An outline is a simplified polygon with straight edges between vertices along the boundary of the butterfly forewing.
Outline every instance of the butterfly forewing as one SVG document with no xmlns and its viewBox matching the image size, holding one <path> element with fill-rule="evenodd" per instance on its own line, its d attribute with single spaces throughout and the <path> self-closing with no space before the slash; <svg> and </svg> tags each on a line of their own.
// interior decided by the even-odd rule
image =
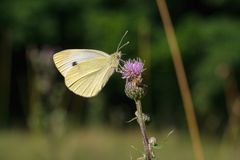
<svg viewBox="0 0 240 160">
<path fill-rule="evenodd" d="M 56 53 L 53 58 L 56 66 L 62 75 L 65 77 L 67 73 L 70 69 L 76 65 L 81 63 L 82 62 L 87 61 L 87 60 L 99 57 L 110 57 L 109 55 L 101 51 L 96 50 L 84 49 L 68 49 L 70 50 L 66 50 Z"/>
</svg>

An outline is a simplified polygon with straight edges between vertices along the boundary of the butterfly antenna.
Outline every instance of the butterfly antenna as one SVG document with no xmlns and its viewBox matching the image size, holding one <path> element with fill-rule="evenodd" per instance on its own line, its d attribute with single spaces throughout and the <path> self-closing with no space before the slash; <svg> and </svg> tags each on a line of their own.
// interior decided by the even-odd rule
<svg viewBox="0 0 240 160">
<path fill-rule="evenodd" d="M 118 48 L 117 52 L 124 47 L 130 43 L 129 41 L 127 42 Z"/>
<path fill-rule="evenodd" d="M 117 52 L 124 46 L 125 46 L 130 42 L 125 43 L 122 47 L 121 44 L 125 36 L 127 35 L 128 31 L 129 30 L 127 30 L 122 37 L 119 43 L 117 48 Z"/>
</svg>

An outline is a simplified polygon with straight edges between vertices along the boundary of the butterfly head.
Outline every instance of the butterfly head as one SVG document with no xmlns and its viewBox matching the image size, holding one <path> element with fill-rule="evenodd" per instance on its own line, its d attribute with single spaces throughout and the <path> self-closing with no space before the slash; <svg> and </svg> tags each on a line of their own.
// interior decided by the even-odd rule
<svg viewBox="0 0 240 160">
<path fill-rule="evenodd" d="M 114 65 L 111 65 L 115 68 L 117 68 L 120 60 L 121 60 L 121 56 L 122 54 L 120 50 L 125 46 L 129 44 L 129 41 L 125 43 L 122 45 L 121 45 L 124 38 L 128 32 L 127 30 L 124 35 L 122 37 L 118 45 L 116 52 L 113 54 L 112 55 L 112 59 L 111 63 Z"/>
<path fill-rule="evenodd" d="M 115 58 L 113 59 L 120 60 L 122 55 L 121 51 L 119 51 L 114 53 L 111 55 Z"/>
<path fill-rule="evenodd" d="M 111 55 L 111 63 L 112 67 L 117 68 L 118 68 L 119 62 L 121 58 L 121 51 L 117 52 L 116 52 Z"/>
</svg>

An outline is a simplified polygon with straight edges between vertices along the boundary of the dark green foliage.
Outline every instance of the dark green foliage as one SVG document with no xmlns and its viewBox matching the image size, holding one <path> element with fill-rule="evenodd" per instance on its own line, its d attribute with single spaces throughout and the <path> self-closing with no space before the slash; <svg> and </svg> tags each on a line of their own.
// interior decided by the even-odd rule
<svg viewBox="0 0 240 160">
<path fill-rule="evenodd" d="M 43 0 L 39 1 L 25 0 L 14 0 L 10 1 L 2 0 L 0 7 L 0 45 L 1 57 L 0 61 L 1 67 L 0 72 L 1 76 L 7 76 L 0 79 L 1 88 L 0 109 L 1 124 L 14 125 L 16 116 L 27 125 L 25 121 L 30 114 L 31 105 L 29 95 L 33 95 L 30 88 L 33 76 L 38 73 L 28 71 L 30 61 L 26 55 L 27 50 L 32 47 L 40 50 L 47 46 L 54 50 L 58 50 L 70 48 L 89 48 L 98 49 L 110 53 L 114 52 L 121 37 L 125 31 L 129 29 L 128 39 L 131 43 L 121 51 L 125 54 L 122 59 L 139 56 L 145 59 L 147 69 L 145 73 L 148 90 L 143 107 L 152 116 L 156 126 L 161 125 L 185 126 L 185 117 L 181 107 L 182 103 L 169 49 L 155 1 L 137 0 L 130 1 L 122 0 L 91 0 L 87 1 L 75 0 Z M 227 115 L 224 88 L 224 80 L 219 73 L 222 66 L 229 66 L 234 73 L 234 77 L 239 85 L 240 47 L 240 39 L 239 2 L 233 0 L 221 1 L 202 0 L 197 2 L 184 0 L 185 1 L 168 1 L 169 7 L 175 27 L 187 74 L 193 95 L 193 99 L 200 121 L 210 115 L 215 115 L 219 125 L 225 120 Z M 65 102 L 62 107 L 68 111 L 68 115 L 86 124 L 93 121 L 94 116 L 98 121 L 110 123 L 114 125 L 125 125 L 116 120 L 116 116 L 124 122 L 134 115 L 135 110 L 124 95 L 124 87 L 119 76 L 115 75 L 104 89 L 99 97 L 87 100 L 82 99 L 66 91 Z M 60 83 L 64 86 L 63 78 L 59 75 L 54 77 L 53 83 Z M 46 103 L 44 108 L 51 108 L 51 104 Z M 147 43 L 144 50 L 149 51 L 149 55 L 142 50 Z M 56 72 L 55 68 L 51 66 L 50 70 Z M 18 101 L 13 101 L 15 97 L 19 97 Z M 203 122 L 201 127 L 206 127 Z M 51 96 L 51 91 L 47 94 Z"/>
</svg>

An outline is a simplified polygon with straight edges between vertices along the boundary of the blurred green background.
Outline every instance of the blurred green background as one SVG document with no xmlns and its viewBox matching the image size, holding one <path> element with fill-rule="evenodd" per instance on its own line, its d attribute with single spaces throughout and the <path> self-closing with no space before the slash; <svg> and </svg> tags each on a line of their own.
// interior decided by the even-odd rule
<svg viewBox="0 0 240 160">
<path fill-rule="evenodd" d="M 68 160 L 91 159 L 135 159 L 141 156 L 142 146 L 140 133 L 136 122 L 125 123 L 134 117 L 135 107 L 133 102 L 124 95 L 124 82 L 119 74 L 114 74 L 99 95 L 93 98 L 87 99 L 75 95 L 65 87 L 63 78 L 53 64 L 52 55 L 58 51 L 70 48 L 88 48 L 101 50 L 110 54 L 114 52 L 120 39 L 125 31 L 129 31 L 126 40 L 130 40 L 130 45 L 122 49 L 124 61 L 130 58 L 141 57 L 145 63 L 146 70 L 144 74 L 145 82 L 148 86 L 148 92 L 143 101 L 143 111 L 151 116 L 152 121 L 147 127 L 151 135 L 156 135 L 158 142 L 165 146 L 156 152 L 159 159 L 178 160 L 193 159 L 193 155 L 180 94 L 170 52 L 155 1 L 139 0 L 91 0 L 87 1 L 79 0 L 43 0 L 39 1 L 25 0 L 0 0 L 0 160 Z M 178 1 L 168 0 L 168 5 L 176 32 L 192 94 L 195 109 L 203 143 L 203 148 L 206 160 L 237 160 L 240 156 L 240 68 L 240 1 L 234 0 L 206 0 L 192 1 L 188 0 Z M 167 134 L 173 128 L 175 132 L 164 142 Z M 131 145 L 135 146 L 139 151 L 134 150 Z"/>
</svg>

